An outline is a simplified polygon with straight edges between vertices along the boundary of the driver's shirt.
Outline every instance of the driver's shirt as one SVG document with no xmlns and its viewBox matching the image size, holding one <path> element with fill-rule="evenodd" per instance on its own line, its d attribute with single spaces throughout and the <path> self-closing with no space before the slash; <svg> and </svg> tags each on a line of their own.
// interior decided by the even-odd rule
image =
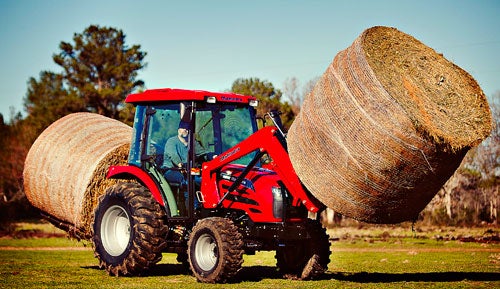
<svg viewBox="0 0 500 289">
<path fill-rule="evenodd" d="M 175 136 L 168 139 L 165 146 L 164 155 L 163 167 L 169 168 L 178 167 L 178 163 L 187 163 L 188 150 L 188 146 L 181 141 L 178 137 L 179 136 Z"/>
</svg>

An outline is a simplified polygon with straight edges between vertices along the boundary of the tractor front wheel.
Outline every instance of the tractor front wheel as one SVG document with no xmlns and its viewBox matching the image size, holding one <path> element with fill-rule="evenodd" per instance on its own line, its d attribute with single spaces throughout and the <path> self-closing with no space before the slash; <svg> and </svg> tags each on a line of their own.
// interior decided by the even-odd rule
<svg viewBox="0 0 500 289">
<path fill-rule="evenodd" d="M 194 226 L 188 242 L 188 256 L 191 269 L 198 281 L 208 283 L 223 283 L 234 277 L 236 273 L 240 270 L 243 262 L 243 245 L 242 236 L 231 220 L 223 218 L 216 217 L 199 220 L 195 226 Z"/>
<path fill-rule="evenodd" d="M 140 184 L 132 183 L 120 183 L 110 188 L 101 198 L 95 210 L 93 227 L 93 238 L 94 254 L 100 263 L 100 267 L 105 269 L 110 275 L 119 276 L 128 276 L 139 275 L 144 271 L 150 268 L 162 259 L 161 253 L 166 244 L 165 239 L 167 228 L 164 222 L 164 212 L 148 190 Z"/>
</svg>

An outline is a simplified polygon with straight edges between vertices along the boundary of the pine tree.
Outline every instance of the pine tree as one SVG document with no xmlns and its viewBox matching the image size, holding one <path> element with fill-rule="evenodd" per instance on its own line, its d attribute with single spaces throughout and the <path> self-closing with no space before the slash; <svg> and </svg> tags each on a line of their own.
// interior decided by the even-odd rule
<svg viewBox="0 0 500 289">
<path fill-rule="evenodd" d="M 113 118 L 118 118 L 121 110 L 124 106 L 123 101 L 128 94 L 144 85 L 143 80 L 136 80 L 138 71 L 145 66 L 144 59 L 147 53 L 140 51 L 140 45 L 134 45 L 129 48 L 125 43 L 125 34 L 119 29 L 90 25 L 83 33 L 74 35 L 73 39 L 74 43 L 60 42 L 61 51 L 53 56 L 54 61 L 64 69 L 63 76 L 69 89 L 82 99 L 89 111 L 94 112 Z"/>
</svg>

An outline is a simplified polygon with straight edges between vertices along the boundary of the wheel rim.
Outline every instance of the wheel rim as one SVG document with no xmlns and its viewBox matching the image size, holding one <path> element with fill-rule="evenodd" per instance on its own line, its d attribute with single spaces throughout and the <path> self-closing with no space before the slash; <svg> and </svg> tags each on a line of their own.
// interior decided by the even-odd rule
<svg viewBox="0 0 500 289">
<path fill-rule="evenodd" d="M 112 256 L 118 256 L 122 254 L 126 249 L 128 245 L 130 238 L 130 224 L 129 217 L 127 213 L 123 207 L 116 205 L 109 207 L 103 216 L 102 220 L 101 233 L 101 237 L 102 243 L 106 252 Z"/>
<path fill-rule="evenodd" d="M 207 234 L 202 234 L 196 243 L 195 249 L 195 253 L 196 261 L 201 269 L 205 271 L 209 271 L 213 269 L 217 263 L 218 256 L 218 252 L 217 247 L 215 240 L 211 235 Z"/>
</svg>

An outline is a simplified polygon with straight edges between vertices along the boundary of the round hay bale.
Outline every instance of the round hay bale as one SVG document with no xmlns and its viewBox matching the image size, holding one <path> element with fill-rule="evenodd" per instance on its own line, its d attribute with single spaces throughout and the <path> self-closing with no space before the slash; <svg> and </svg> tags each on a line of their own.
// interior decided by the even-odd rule
<svg viewBox="0 0 500 289">
<path fill-rule="evenodd" d="M 36 140 L 28 152 L 23 173 L 25 194 L 31 203 L 45 213 L 61 221 L 74 225 L 74 229 L 79 232 L 77 237 L 88 237 L 90 233 L 90 226 L 94 208 L 98 198 L 114 180 L 107 180 L 105 176 L 110 165 L 121 165 L 126 164 L 129 150 L 132 128 L 118 121 L 94 113 L 74 113 L 61 118 L 49 126 Z"/>
<path fill-rule="evenodd" d="M 421 211 L 458 167 L 468 149 L 476 145 L 489 135 L 492 127 L 491 115 L 485 95 L 472 77 L 466 72 L 411 36 L 390 27 L 373 27 L 363 32 L 351 46 L 337 54 L 310 94 L 305 99 L 300 112 L 294 121 L 287 135 L 289 152 L 292 163 L 301 181 L 316 198 L 332 209 L 349 217 L 372 223 L 396 223 L 415 219 Z"/>
</svg>

